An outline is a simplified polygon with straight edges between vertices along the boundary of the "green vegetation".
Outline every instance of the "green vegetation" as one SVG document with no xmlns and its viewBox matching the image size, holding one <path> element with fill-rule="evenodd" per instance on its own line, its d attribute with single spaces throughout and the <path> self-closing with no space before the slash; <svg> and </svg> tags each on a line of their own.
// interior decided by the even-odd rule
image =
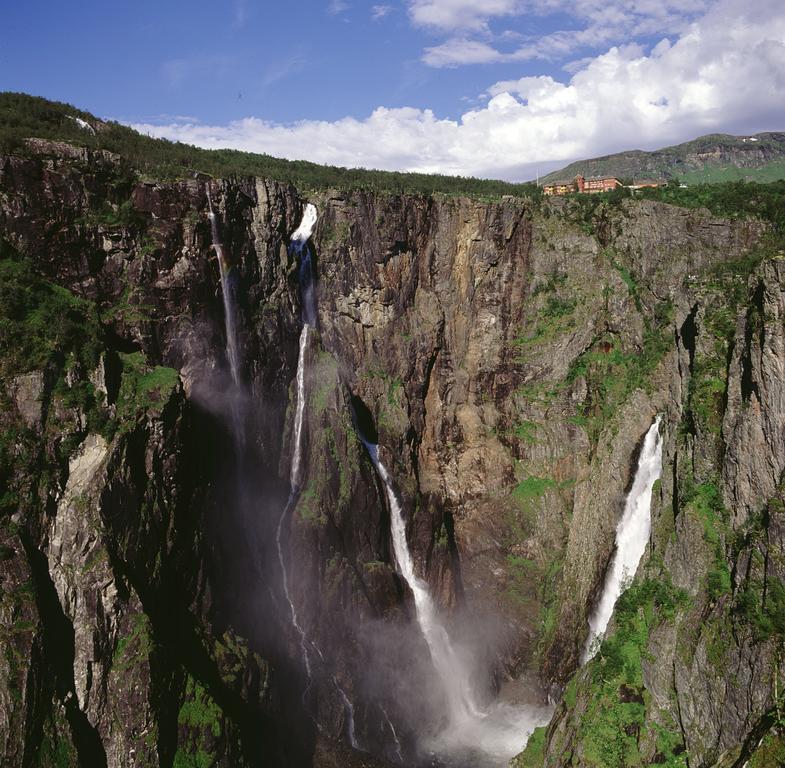
<svg viewBox="0 0 785 768">
<path fill-rule="evenodd" d="M 696 486 L 688 486 L 683 489 L 682 506 L 696 514 L 703 524 L 704 539 L 710 547 L 713 559 L 707 571 L 707 590 L 710 598 L 714 601 L 731 591 L 731 576 L 725 551 L 724 541 L 728 525 L 728 513 L 724 506 L 718 485 L 713 482 L 705 482 Z"/>
<path fill-rule="evenodd" d="M 113 667 L 120 675 L 124 675 L 136 664 L 140 662 L 147 662 L 148 658 L 153 646 L 150 621 L 146 614 L 138 613 L 133 616 L 130 634 L 119 639 L 115 648 L 112 659 Z"/>
<path fill-rule="evenodd" d="M 348 222 L 342 221 L 333 226 L 329 225 L 324 228 L 322 235 L 321 242 L 324 247 L 337 246 L 345 244 L 349 241 L 351 233 L 351 229 Z"/>
<path fill-rule="evenodd" d="M 165 404 L 179 382 L 179 374 L 175 369 L 159 366 L 149 367 L 142 352 L 119 354 L 122 365 L 122 379 L 117 401 L 117 419 L 129 429 L 140 413 L 152 408 L 157 408 Z"/>
<path fill-rule="evenodd" d="M 626 286 L 629 294 L 633 299 L 638 310 L 642 312 L 642 306 L 639 293 L 639 287 L 637 282 L 633 277 L 630 271 L 616 260 L 611 251 L 605 251 L 612 265 L 616 269 Z"/>
<path fill-rule="evenodd" d="M 773 223 L 779 233 L 785 233 L 785 181 L 778 181 L 766 184 L 740 181 L 722 184 L 703 184 L 684 188 L 674 185 L 652 189 L 640 190 L 636 195 L 646 199 L 656 200 L 688 208 L 706 207 L 714 215 L 731 218 L 741 218 L 756 216 Z"/>
<path fill-rule="evenodd" d="M 763 133 L 756 136 L 754 142 L 745 141 L 743 137 L 719 134 L 712 134 L 700 137 L 685 143 L 649 152 L 635 150 L 579 161 L 543 177 L 542 182 L 547 183 L 560 179 L 571 179 L 580 173 L 587 177 L 612 175 L 624 182 L 646 178 L 681 178 L 690 183 L 701 181 L 730 181 L 734 172 L 741 174 L 737 178 L 748 178 L 759 174 L 762 181 L 784 177 L 777 174 L 785 170 L 783 163 L 785 156 L 785 133 Z M 717 165 L 706 163 L 697 171 L 692 164 L 695 156 L 701 154 L 713 156 L 718 154 L 723 158 Z M 762 150 L 768 158 L 774 158 L 761 165 L 759 158 Z M 743 166 L 760 166 L 755 169 Z"/>
<path fill-rule="evenodd" d="M 221 725 L 222 711 L 198 681 L 189 676 L 186 686 L 185 700 L 180 709 L 178 716 L 178 724 L 194 728 L 205 728 L 215 737 L 221 736 Z"/>
<path fill-rule="evenodd" d="M 584 420 L 582 424 L 594 444 L 598 440 L 600 434 L 621 404 L 637 389 L 647 387 L 649 378 L 672 344 L 665 317 L 670 313 L 670 306 L 664 305 L 657 309 L 654 323 L 647 323 L 641 348 L 627 352 L 623 350 L 618 336 L 607 333 L 595 340 L 590 347 L 575 360 L 567 374 L 567 382 L 573 382 L 580 377 L 586 378 L 588 395 L 578 416 Z"/>
<path fill-rule="evenodd" d="M 649 378 L 672 345 L 670 329 L 672 308 L 668 302 L 662 302 L 654 308 L 653 317 L 644 314 L 644 333 L 640 348 L 625 348 L 619 335 L 609 331 L 597 336 L 589 346 L 572 364 L 564 380 L 549 383 L 538 381 L 522 386 L 515 393 L 529 404 L 537 404 L 547 407 L 568 386 L 580 378 L 586 379 L 588 395 L 577 413 L 568 417 L 569 421 L 585 429 L 594 444 L 619 407 L 635 389 L 649 387 Z M 522 334 L 514 342 L 521 347 L 549 341 L 568 330 L 574 323 L 572 316 L 577 302 L 574 296 L 567 299 L 556 294 L 548 297 L 538 310 L 534 333 Z M 613 267 L 618 271 L 639 311 L 643 314 L 638 283 L 628 268 L 621 264 L 610 250 L 605 250 L 605 256 Z M 515 430 L 516 436 L 527 442 L 535 442 L 532 430 L 523 426 Z M 536 290 L 534 295 L 557 290 L 557 285 L 551 283 Z M 585 196 L 587 210 L 597 204 L 596 196 Z"/>
<path fill-rule="evenodd" d="M 313 523 L 318 521 L 320 517 L 319 502 L 319 495 L 314 487 L 309 485 L 300 495 L 296 507 L 299 518 L 304 521 Z"/>
<path fill-rule="evenodd" d="M 785 179 L 785 160 L 775 160 L 759 168 L 742 168 L 730 166 L 706 167 L 698 171 L 690 171 L 679 175 L 679 180 L 687 185 L 710 184 L 745 181 L 752 181 L 762 183 L 768 183 Z"/>
<path fill-rule="evenodd" d="M 138 172 L 157 179 L 176 179 L 190 176 L 196 171 L 219 177 L 235 175 L 255 175 L 295 184 L 302 189 L 366 189 L 387 192 L 423 194 L 443 193 L 489 198 L 511 195 L 540 199 L 541 191 L 534 183 L 515 184 L 502 181 L 429 174 L 390 172 L 325 166 L 303 161 L 290 161 L 263 155 L 232 150 L 206 150 L 177 142 L 148 137 L 116 122 L 98 120 L 92 115 L 69 105 L 19 93 L 3 92 L 0 96 L 0 153 L 26 153 L 25 138 L 32 137 L 65 141 L 95 149 L 102 149 L 122 155 Z M 80 127 L 73 117 L 77 117 L 97 128 L 95 134 Z"/>
<path fill-rule="evenodd" d="M 586 234 L 593 235 L 598 233 L 601 229 L 609 208 L 620 208 L 623 202 L 630 199 L 632 195 L 631 191 L 625 188 L 618 188 L 612 191 L 594 194 L 573 193 L 567 196 L 568 201 L 567 214 Z"/>
<path fill-rule="evenodd" d="M 36 370 L 46 372 L 46 378 L 52 383 L 51 392 L 43 391 L 41 396 L 50 396 L 55 407 L 49 409 L 49 427 L 62 435 L 56 446 L 61 458 L 67 457 L 90 431 L 111 439 L 119 428 L 130 430 L 141 411 L 162 406 L 179 381 L 177 372 L 168 368 L 148 366 L 142 353 L 114 356 L 108 352 L 100 316 L 93 302 L 81 298 L 41 277 L 28 259 L 23 259 L 0 237 L 0 346 L 4 351 L 0 364 L 0 375 L 11 379 L 23 373 Z M 32 437 L 7 423 L 0 434 L 0 478 L 9 483 L 11 467 L 22 466 L 34 450 Z M 122 376 L 118 401 L 114 410 L 105 402 L 105 396 L 88 378 L 101 362 L 102 355 L 121 362 Z M 3 493 L 0 502 L 4 509 L 18 505 L 19 494 L 10 489 Z M 10 402 L 3 402 L 3 408 L 12 408 Z M 80 414 L 79 420 L 64 414 Z"/>
<path fill-rule="evenodd" d="M 503 596 L 512 604 L 526 605 L 531 599 L 533 588 L 536 584 L 539 573 L 539 567 L 534 561 L 524 557 L 508 554 L 506 571 L 507 581 Z"/>
<path fill-rule="evenodd" d="M 535 422 L 528 420 L 523 420 L 518 424 L 514 430 L 514 435 L 521 441 L 530 445 L 533 445 L 537 443 L 537 439 L 536 435 L 539 425 Z"/>
<path fill-rule="evenodd" d="M 29 260 L 19 258 L 18 254 L 0 238 L 0 348 L 4 349 L 0 363 L 0 375 L 9 379 L 33 370 L 47 371 L 54 382 L 52 396 L 64 410 L 79 410 L 87 419 L 87 431 L 112 432 L 102 395 L 85 376 L 98 365 L 103 345 L 103 333 L 94 303 L 74 296 L 71 292 L 44 279 L 37 273 Z M 24 459 L 17 446 L 27 446 L 26 450 L 34 450 L 17 429 L 4 429 L 0 441 L 0 478 L 9 478 L 12 464 L 22 464 Z M 17 501 L 8 491 L 2 496 L 2 507 L 14 506 Z M 78 436 L 63 441 L 62 448 L 66 453 L 80 441 Z"/>
<path fill-rule="evenodd" d="M 648 579 L 631 585 L 620 597 L 614 611 L 616 631 L 604 639 L 590 667 L 591 676 L 590 689 L 586 692 L 585 709 L 581 714 L 578 729 L 578 741 L 583 747 L 583 764 L 590 768 L 618 768 L 644 765 L 640 749 L 640 736 L 652 701 L 643 685 L 642 664 L 650 632 L 661 621 L 672 618 L 679 607 L 687 604 L 688 597 L 665 581 Z M 687 765 L 684 747 L 675 730 L 658 727 L 657 752 L 654 762 L 674 768 Z"/>
<path fill-rule="evenodd" d="M 234 634 L 233 630 L 227 630 L 220 639 L 216 639 L 214 645 L 214 653 L 223 683 L 231 688 L 241 684 L 247 658 L 251 655 L 246 640 Z"/>
<path fill-rule="evenodd" d="M 10 247 L 0 237 L 0 346 L 3 350 L 0 371 L 6 375 L 16 375 L 32 370 L 45 368 L 50 362 L 64 363 L 67 355 L 73 355 L 76 362 L 91 370 L 97 365 L 101 347 L 100 340 L 101 334 L 96 311 L 91 303 L 75 296 L 66 289 L 48 282 L 37 275 L 31 263 L 25 259 L 18 259 Z"/>
<path fill-rule="evenodd" d="M 544 754 L 546 731 L 546 727 L 538 727 L 533 732 L 529 738 L 524 751 L 510 762 L 510 768 L 542 768 L 544 761 Z"/>
<path fill-rule="evenodd" d="M 685 427 L 720 437 L 724 413 L 727 384 L 727 360 L 735 342 L 736 322 L 740 309 L 749 303 L 748 279 L 762 260 L 776 255 L 785 245 L 782 235 L 774 234 L 765 239 L 758 247 L 740 259 L 721 263 L 712 269 L 704 278 L 705 286 L 701 324 L 708 340 L 695 350 L 692 375 L 689 382 L 688 399 L 689 418 L 685 423 Z M 754 310 L 749 318 L 753 324 L 761 320 Z"/>
<path fill-rule="evenodd" d="M 117 320 L 127 324 L 140 324 L 154 317 L 155 307 L 151 304 L 143 303 L 137 300 L 138 293 L 134 286 L 127 284 L 118 300 L 107 306 L 103 307 L 100 314 L 102 322 L 107 323 Z"/>
<path fill-rule="evenodd" d="M 101 208 L 97 210 L 90 210 L 80 222 L 88 226 L 99 226 L 111 229 L 139 226 L 143 223 L 143 216 L 135 209 L 132 199 L 128 199 L 113 207 L 108 201 L 104 200 Z"/>
<path fill-rule="evenodd" d="M 769 731 L 764 737 L 749 760 L 746 764 L 747 768 L 781 768 L 785 763 L 785 725 L 780 724 L 778 729 Z"/>
<path fill-rule="evenodd" d="M 178 747 L 174 760 L 174 768 L 211 768 L 215 762 L 215 743 L 222 735 L 223 712 L 204 688 L 197 680 L 189 676 L 186 683 L 185 698 L 178 713 L 179 739 Z"/>
<path fill-rule="evenodd" d="M 767 558 L 778 557 L 769 550 L 769 532 L 772 517 L 782 521 L 785 512 L 782 498 L 778 496 L 772 499 L 760 514 L 751 516 L 736 534 L 733 544 L 734 555 L 737 561 L 748 552 L 750 566 L 746 571 L 745 578 L 735 595 L 732 611 L 735 618 L 749 626 L 756 641 L 764 642 L 773 638 L 785 643 L 785 583 L 767 568 Z"/>
<path fill-rule="evenodd" d="M 513 496 L 520 500 L 537 498 L 543 495 L 547 490 L 559 487 L 556 481 L 551 478 L 545 477 L 541 477 L 529 476 L 520 482 L 513 491 Z"/>
<path fill-rule="evenodd" d="M 55 711 L 52 717 L 45 720 L 43 724 L 42 740 L 34 756 L 31 765 L 35 768 L 71 768 L 78 764 L 78 756 L 76 748 L 72 741 L 69 726 L 65 718 L 64 712 Z"/>
<path fill-rule="evenodd" d="M 386 396 L 380 400 L 380 404 L 377 425 L 380 431 L 387 429 L 394 431 L 407 429 L 408 424 L 408 404 L 402 380 L 397 377 L 391 377 L 386 374 L 376 371 L 371 377 L 380 376 L 387 384 Z"/>
<path fill-rule="evenodd" d="M 523 400 L 528 404 L 539 404 L 543 406 L 549 406 L 564 388 L 564 382 L 547 382 L 535 380 L 520 386 L 515 390 L 515 395 Z"/>
<path fill-rule="evenodd" d="M 539 621 L 539 637 L 536 652 L 540 658 L 552 641 L 556 630 L 556 623 L 561 605 L 557 588 L 562 576 L 563 564 L 562 555 L 558 555 L 550 562 L 538 580 L 538 596 L 541 607 Z"/>
<path fill-rule="evenodd" d="M 785 640 L 785 585 L 780 579 L 772 578 L 765 584 L 759 579 L 748 581 L 737 595 L 734 607 L 737 616 L 742 619 L 752 627 L 756 641 L 763 642 L 773 637 Z"/>
<path fill-rule="evenodd" d="M 573 297 L 566 298 L 559 296 L 554 287 L 543 304 L 539 308 L 535 317 L 533 331 L 521 334 L 513 341 L 516 345 L 523 348 L 547 342 L 574 326 L 573 314 L 578 301 Z M 548 288 L 537 290 L 534 295 L 541 294 Z"/>
</svg>

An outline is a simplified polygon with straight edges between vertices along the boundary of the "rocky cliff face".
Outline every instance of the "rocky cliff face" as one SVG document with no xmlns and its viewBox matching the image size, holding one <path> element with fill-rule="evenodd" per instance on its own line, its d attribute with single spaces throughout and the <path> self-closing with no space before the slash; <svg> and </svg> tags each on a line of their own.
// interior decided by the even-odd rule
<svg viewBox="0 0 785 768">
<path fill-rule="evenodd" d="M 781 381 L 783 318 L 782 250 L 743 279 L 730 269 L 697 279 L 681 316 L 676 315 L 676 358 L 670 372 L 672 399 L 667 405 L 666 452 L 661 485 L 655 488 L 652 538 L 635 583 L 617 607 L 611 639 L 603 644 L 597 659 L 573 677 L 544 740 L 522 757 L 520 764 L 577 765 L 660 763 L 710 766 L 779 765 L 784 748 L 777 730 L 781 709 L 783 624 L 782 455 Z"/>
<path fill-rule="evenodd" d="M 0 229 L 11 264 L 26 264 L 24 280 L 63 286 L 95 342 L 88 356 L 81 333 L 54 337 L 35 326 L 47 354 L 13 358 L 3 369 L 4 408 L 2 624 L 8 650 L 0 674 L 4 755 L 9 764 L 147 765 L 350 764 L 349 744 L 395 762 L 401 751 L 414 761 L 419 734 L 437 726 L 439 702 L 430 700 L 428 653 L 412 621 L 412 601 L 395 570 L 383 491 L 359 436 L 376 440 L 403 504 L 414 558 L 445 613 L 456 645 L 471 655 L 489 696 L 523 674 L 533 701 L 566 689 L 547 734 L 538 733 L 524 757 L 528 765 L 623 765 L 627 759 L 733 765 L 771 736 L 781 682 L 783 392 L 783 274 L 777 250 L 760 260 L 767 227 L 643 201 L 588 211 L 568 201 L 478 201 L 365 193 L 312 195 L 320 215 L 312 241 L 317 275 L 318 327 L 306 352 L 305 466 L 298 503 L 281 522 L 288 489 L 300 307 L 296 259 L 286 248 L 304 205 L 295 189 L 262 180 L 211 182 L 224 242 L 238 271 L 243 392 L 230 404 L 217 266 L 212 258 L 204 179 L 168 184 L 138 182 L 118 157 L 41 143 L 36 158 L 0 158 Z M 615 526 L 643 436 L 656 413 L 663 413 L 664 463 L 646 564 L 615 620 L 620 641 L 575 675 L 591 609 L 613 549 Z M 230 430 L 229 407 L 242 409 L 246 442 L 239 450 Z M 605 728 L 624 737 L 616 752 L 597 753 Z M 298 634 L 284 593 L 278 542 L 300 628 Z M 49 292 L 31 289 L 45 307 Z"/>
</svg>

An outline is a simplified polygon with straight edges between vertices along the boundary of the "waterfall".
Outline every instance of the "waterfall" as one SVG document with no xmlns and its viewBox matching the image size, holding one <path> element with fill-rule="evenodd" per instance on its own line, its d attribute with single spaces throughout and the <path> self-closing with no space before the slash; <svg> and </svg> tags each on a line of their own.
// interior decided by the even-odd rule
<svg viewBox="0 0 785 768">
<path fill-rule="evenodd" d="M 606 576 L 601 597 L 589 619 L 589 634 L 582 658 L 582 663 L 589 661 L 595 654 L 612 614 L 615 605 L 621 593 L 634 576 L 649 538 L 651 520 L 650 516 L 651 496 L 654 483 L 660 477 L 662 461 L 662 442 L 659 432 L 660 417 L 657 417 L 646 434 L 636 470 L 634 481 L 625 501 L 624 511 L 616 529 L 616 550 Z"/>
<path fill-rule="evenodd" d="M 522 749 L 533 729 L 549 720 L 552 709 L 530 704 L 512 704 L 498 701 L 482 709 L 477 702 L 467 666 L 455 651 L 425 582 L 416 575 L 413 559 L 407 543 L 403 513 L 387 470 L 379 459 L 378 446 L 364 441 L 374 465 L 385 487 L 390 513 L 393 548 L 398 570 L 413 593 L 418 626 L 426 642 L 434 669 L 441 684 L 447 705 L 447 725 L 433 741 L 433 748 L 441 754 L 465 757 L 470 755 L 472 764 L 478 767 L 504 765 Z M 292 433 L 292 460 L 290 470 L 290 496 L 276 527 L 276 543 L 285 596 L 289 605 L 292 623 L 298 636 L 310 688 L 313 677 L 309 646 L 313 647 L 323 663 L 323 659 L 317 646 L 309 642 L 290 594 L 282 542 L 284 524 L 295 507 L 303 480 L 303 438 L 306 397 L 305 374 L 307 351 L 311 333 L 317 322 L 312 255 L 308 243 L 317 219 L 315 206 L 307 204 L 300 224 L 291 237 L 290 248 L 300 259 L 299 279 L 302 302 L 302 322 L 296 379 L 296 400 Z M 352 702 L 333 675 L 333 682 L 344 706 L 348 738 L 353 748 L 360 749 L 355 732 L 354 709 Z M 394 727 L 385 712 L 383 712 L 400 759 L 401 745 Z"/>
<path fill-rule="evenodd" d="M 299 621 L 296 609 L 290 594 L 288 582 L 288 574 L 285 564 L 282 542 L 282 535 L 283 525 L 293 508 L 296 501 L 296 493 L 290 493 L 289 499 L 280 517 L 276 530 L 276 544 L 278 559 L 282 574 L 282 584 L 285 598 L 289 606 L 292 624 L 297 634 L 306 670 L 308 688 L 310 687 L 312 676 L 311 667 L 305 632 Z"/>
<path fill-rule="evenodd" d="M 336 678 L 332 678 L 335 686 L 342 700 L 346 714 L 347 728 L 347 732 L 350 743 L 353 749 L 362 751 L 356 738 L 354 716 L 354 708 L 352 703 L 343 689 L 338 683 Z"/>
<path fill-rule="evenodd" d="M 317 220 L 317 210 L 313 204 L 308 203 L 305 208 L 302 220 L 299 226 L 291 236 L 290 246 L 300 260 L 299 281 L 302 300 L 303 324 L 312 326 L 316 326 L 316 305 L 314 292 L 312 256 L 307 244 Z"/>
<path fill-rule="evenodd" d="M 385 708 L 384 707 L 380 707 L 382 713 L 386 724 L 390 731 L 395 745 L 396 756 L 399 762 L 403 763 L 403 758 L 402 747 L 396 730 Z"/>
<path fill-rule="evenodd" d="M 299 344 L 298 363 L 296 378 L 296 400 L 295 417 L 293 431 L 293 443 L 292 462 L 290 472 L 290 491 L 292 495 L 296 494 L 300 487 L 302 460 L 302 433 L 305 405 L 305 358 L 308 342 L 310 325 L 304 324 L 301 331 Z"/>
<path fill-rule="evenodd" d="M 316 306 L 314 293 L 312 256 L 307 244 L 317 220 L 317 210 L 310 202 L 305 208 L 302 221 L 291 237 L 290 247 L 300 260 L 299 274 L 302 303 L 302 314 L 303 324 L 300 335 L 296 380 L 296 402 L 292 438 L 292 461 L 290 469 L 290 494 L 286 505 L 279 519 L 276 531 L 276 547 L 281 570 L 284 594 L 290 609 L 292 623 L 298 636 L 307 676 L 306 695 L 312 681 L 312 670 L 306 633 L 299 621 L 296 608 L 290 594 L 282 542 L 283 525 L 295 507 L 301 486 L 302 474 L 302 439 L 306 397 L 305 388 L 306 356 L 311 329 L 316 325 Z M 353 749 L 362 750 L 356 737 L 353 704 L 334 675 L 332 681 L 344 706 L 348 738 Z M 312 643 L 320 660 L 324 664 L 324 658 L 318 646 Z"/>
<path fill-rule="evenodd" d="M 428 647 L 434 668 L 440 680 L 448 706 L 447 727 L 430 742 L 434 751 L 461 764 L 470 764 L 478 768 L 506 766 L 510 759 L 522 750 L 533 730 L 549 721 L 554 708 L 526 703 L 514 704 L 499 700 L 483 708 L 477 702 L 466 666 L 454 650 L 447 632 L 440 620 L 433 600 L 424 581 L 416 576 L 412 557 L 407 542 L 402 511 L 388 472 L 378 457 L 378 446 L 363 440 L 381 479 L 384 484 L 390 512 L 393 548 L 399 571 L 411 590 L 414 598 L 417 622 Z M 387 717 L 398 751 L 401 747 L 395 731 Z"/>
<path fill-rule="evenodd" d="M 405 525 L 401 508 L 386 469 L 379 459 L 377 446 L 368 443 L 369 453 L 385 486 L 390 511 L 393 548 L 400 573 L 410 588 L 414 597 L 416 615 L 419 626 L 428 646 L 433 664 L 442 684 L 447 699 L 449 722 L 454 723 L 482 716 L 474 699 L 468 672 L 455 653 L 446 630 L 440 621 L 433 601 L 425 583 L 416 576 L 412 557 L 407 544 Z"/>
<path fill-rule="evenodd" d="M 229 363 L 232 380 L 236 389 L 240 384 L 240 362 L 237 339 L 236 326 L 236 313 L 234 291 L 232 283 L 232 274 L 234 269 L 226 257 L 223 244 L 221 243 L 216 215 L 213 209 L 209 184 L 206 189 L 213 244 L 218 259 L 225 317 L 226 347 L 227 359 Z"/>
<path fill-rule="evenodd" d="M 303 307 L 303 326 L 300 334 L 298 360 L 296 376 L 296 399 L 294 423 L 292 433 L 292 461 L 290 471 L 290 491 L 288 500 L 279 519 L 275 536 L 277 553 L 282 575 L 282 584 L 285 598 L 289 606 L 292 625 L 297 633 L 307 676 L 307 691 L 312 681 L 312 671 L 305 631 L 299 621 L 298 614 L 290 593 L 288 575 L 283 551 L 282 538 L 284 524 L 295 507 L 300 488 L 302 467 L 302 438 L 306 396 L 305 389 L 305 378 L 306 356 L 310 332 L 316 318 L 311 257 L 307 244 L 317 219 L 316 207 L 309 203 L 305 209 L 302 221 L 291 237 L 290 246 L 300 259 L 300 282 Z M 344 692 L 338 686 L 341 696 L 346 699 Z M 353 717 L 350 734 L 353 739 Z"/>
</svg>

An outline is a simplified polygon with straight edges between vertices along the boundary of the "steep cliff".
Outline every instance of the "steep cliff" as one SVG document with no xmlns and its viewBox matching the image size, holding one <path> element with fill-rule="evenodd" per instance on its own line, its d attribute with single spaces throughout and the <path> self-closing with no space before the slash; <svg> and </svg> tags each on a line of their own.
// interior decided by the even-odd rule
<svg viewBox="0 0 785 768">
<path fill-rule="evenodd" d="M 286 513 L 300 319 L 297 257 L 286 248 L 306 197 L 290 186 L 260 179 L 143 181 L 120 156 L 39 140 L 22 155 L 0 158 L 0 230 L 4 268 L 16 283 L 4 296 L 3 339 L 14 352 L 4 360 L 2 618 L 7 650 L 0 683 L 4 756 L 10 764 L 151 765 L 323 765 L 423 759 L 423 735 L 439 730 L 440 703 L 427 648 L 414 623 L 411 597 L 395 570 L 384 493 L 359 435 L 377 441 L 403 506 L 416 565 L 436 595 L 456 647 L 471 663 L 482 695 L 542 701 L 548 692 L 562 700 L 547 733 L 537 732 L 522 764 L 618 765 L 690 758 L 690 765 L 734 764 L 777 730 L 782 624 L 783 297 L 781 254 L 769 246 L 768 224 L 643 201 L 587 207 L 576 201 L 509 198 L 493 202 L 368 192 L 311 192 L 319 217 L 312 241 L 317 280 L 318 325 L 305 351 L 304 474 L 297 504 Z M 657 413 L 663 414 L 664 469 L 657 487 L 651 548 L 596 660 L 573 677 L 587 633 L 586 621 L 613 549 L 615 527 L 642 438 Z M 206 194 L 208 183 L 238 282 L 242 391 L 229 387 L 218 268 L 212 256 Z M 244 443 L 231 433 L 230 408 L 242 411 Z M 737 670 L 732 696 L 727 669 Z"/>
<path fill-rule="evenodd" d="M 781 717 L 783 676 L 781 661 L 785 629 L 783 537 L 783 471 L 785 467 L 782 377 L 785 292 L 782 250 L 774 248 L 756 266 L 731 264 L 695 276 L 674 319 L 676 348 L 669 374 L 672 397 L 666 405 L 665 458 L 661 483 L 655 486 L 652 537 L 635 582 L 617 606 L 609 636 L 603 643 L 596 659 L 572 678 L 547 733 L 539 733 L 517 765 L 605 765 L 658 764 L 704 766 L 776 766 L 785 759 Z"/>
</svg>

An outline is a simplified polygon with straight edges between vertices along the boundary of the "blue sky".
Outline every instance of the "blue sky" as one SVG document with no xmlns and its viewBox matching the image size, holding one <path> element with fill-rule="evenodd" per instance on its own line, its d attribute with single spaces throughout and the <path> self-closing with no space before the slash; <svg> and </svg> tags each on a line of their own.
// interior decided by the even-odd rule
<svg viewBox="0 0 785 768">
<path fill-rule="evenodd" d="M 67 3 L 29 0 L 5 5 L 0 36 L 0 89 L 20 90 L 69 102 L 101 116 L 124 121 L 150 133 L 208 146 L 229 146 L 346 165 L 434 171 L 522 179 L 580 157 L 635 147 L 652 148 L 712 131 L 746 132 L 785 129 L 785 9 L 772 0 L 500 0 L 391 0 L 365 3 L 352 0 L 314 0 L 298 2 L 146 0 Z"/>
</svg>

